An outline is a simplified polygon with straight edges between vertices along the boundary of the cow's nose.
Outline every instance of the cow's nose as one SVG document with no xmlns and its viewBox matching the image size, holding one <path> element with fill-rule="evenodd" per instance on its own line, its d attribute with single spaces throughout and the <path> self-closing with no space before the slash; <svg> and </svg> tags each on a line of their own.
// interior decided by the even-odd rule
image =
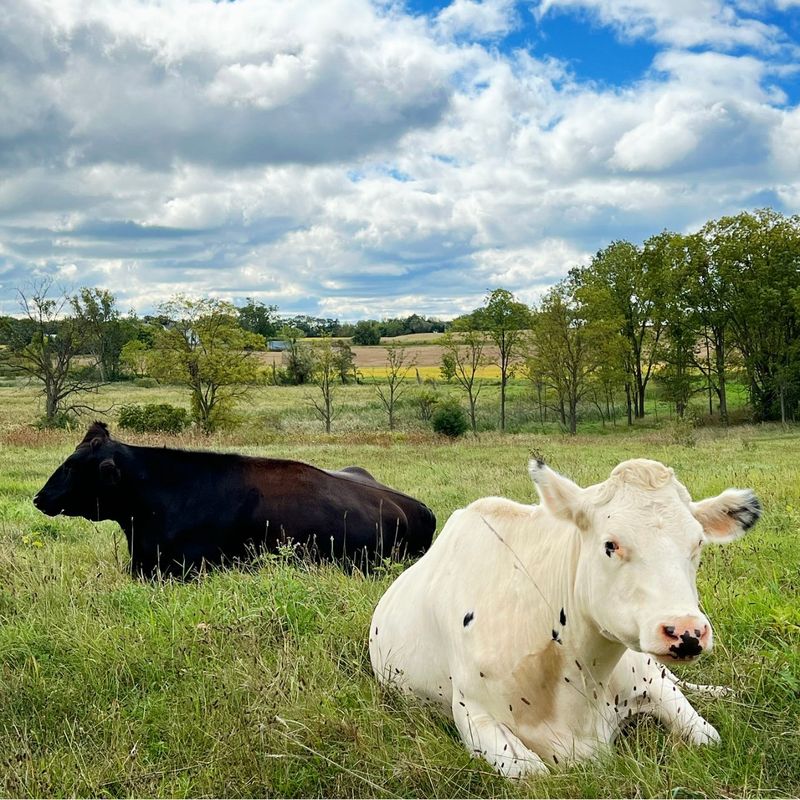
<svg viewBox="0 0 800 800">
<path fill-rule="evenodd" d="M 710 627 L 705 619 L 691 616 L 687 616 L 664 622 L 660 627 L 660 637 L 667 651 L 676 658 L 684 658 L 696 656 L 708 648 L 710 643 Z"/>
</svg>

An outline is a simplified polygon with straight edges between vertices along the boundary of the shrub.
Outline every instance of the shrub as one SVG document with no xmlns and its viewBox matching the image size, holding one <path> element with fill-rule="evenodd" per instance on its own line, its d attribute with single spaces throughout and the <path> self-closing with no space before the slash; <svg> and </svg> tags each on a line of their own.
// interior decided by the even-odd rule
<svg viewBox="0 0 800 800">
<path fill-rule="evenodd" d="M 460 404 L 456 401 L 451 399 L 439 403 L 432 417 L 432 426 L 434 431 L 454 438 L 462 435 L 467 431 L 469 426 L 466 414 Z"/>
<path fill-rule="evenodd" d="M 135 380 L 134 383 L 135 386 L 141 388 L 155 388 L 159 385 L 157 380 L 153 378 L 149 377 L 142 377 Z"/>
<path fill-rule="evenodd" d="M 418 419 L 424 422 L 430 422 L 437 406 L 439 402 L 439 396 L 437 390 L 426 388 L 422 388 L 413 394 L 410 399 L 412 405 L 415 409 L 416 415 Z"/>
<path fill-rule="evenodd" d="M 118 421 L 121 428 L 132 430 L 138 433 L 151 432 L 162 432 L 176 434 L 184 430 L 190 423 L 189 413 L 185 409 L 166 404 L 148 404 L 146 405 L 126 405 L 121 407 L 118 416 Z"/>
<path fill-rule="evenodd" d="M 50 419 L 43 415 L 34 422 L 34 427 L 39 430 L 52 429 L 72 430 L 78 426 L 78 421 L 76 416 L 72 413 L 64 411 L 59 411 Z"/>
</svg>

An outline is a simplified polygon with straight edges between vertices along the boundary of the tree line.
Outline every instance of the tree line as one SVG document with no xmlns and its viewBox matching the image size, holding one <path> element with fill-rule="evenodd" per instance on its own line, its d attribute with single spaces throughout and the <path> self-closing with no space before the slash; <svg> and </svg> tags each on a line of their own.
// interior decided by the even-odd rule
<svg viewBox="0 0 800 800">
<path fill-rule="evenodd" d="M 20 296 L 23 316 L 0 318 L 0 360 L 7 370 L 30 376 L 41 385 L 47 423 L 82 407 L 84 395 L 100 383 L 128 376 L 182 383 L 190 390 L 192 416 L 207 431 L 231 421 L 236 403 L 264 373 L 255 354 L 275 337 L 286 343 L 282 366 L 265 377 L 276 383 L 313 383 L 322 388 L 317 413 L 330 431 L 335 386 L 358 379 L 351 344 L 379 344 L 381 336 L 441 332 L 441 376 L 464 391 L 470 426 L 478 432 L 477 406 L 487 379 L 484 367 L 493 362 L 499 369 L 499 428 L 507 428 L 507 384 L 514 375 L 528 382 L 529 396 L 543 423 L 554 417 L 565 430 L 574 433 L 581 413 L 592 407 L 604 422 L 615 422 L 620 408 L 629 425 L 645 416 L 647 387 L 653 380 L 681 418 L 695 395 L 703 394 L 723 425 L 729 423 L 728 390 L 731 380 L 746 384 L 753 419 L 793 421 L 800 410 L 800 219 L 765 209 L 710 221 L 693 235 L 662 231 L 638 245 L 619 239 L 598 252 L 587 265 L 576 267 L 531 307 L 503 288 L 491 290 L 480 307 L 446 324 L 417 315 L 385 321 L 365 320 L 352 324 L 307 316 L 281 317 L 277 308 L 251 298 L 241 308 L 219 300 L 175 297 L 151 316 L 122 315 L 108 290 L 85 287 L 73 296 L 54 296 L 47 282 Z M 413 363 L 400 345 L 387 349 L 387 378 L 379 393 L 393 428 L 396 403 Z M 303 340 L 320 339 L 314 348 Z"/>
</svg>

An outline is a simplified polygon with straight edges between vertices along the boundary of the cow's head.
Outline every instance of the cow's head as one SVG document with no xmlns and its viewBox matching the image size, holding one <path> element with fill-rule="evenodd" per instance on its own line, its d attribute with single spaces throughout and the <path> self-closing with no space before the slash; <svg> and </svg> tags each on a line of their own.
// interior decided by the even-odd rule
<svg viewBox="0 0 800 800">
<path fill-rule="evenodd" d="M 712 648 L 712 628 L 698 604 L 696 572 L 704 544 L 730 542 L 744 535 L 760 517 L 762 507 L 752 490 L 728 489 L 718 496 L 694 503 L 685 487 L 676 479 L 672 470 L 652 460 L 638 459 L 621 462 L 605 482 L 583 489 L 536 459 L 528 467 L 545 508 L 555 516 L 576 525 L 581 543 L 575 581 L 576 596 L 583 611 L 605 637 L 638 651 L 650 653 L 664 660 L 693 658 Z"/>
<path fill-rule="evenodd" d="M 121 476 L 119 468 L 115 460 L 119 446 L 110 436 L 106 424 L 96 421 L 89 428 L 84 438 L 71 455 L 60 465 L 33 499 L 33 503 L 38 509 L 51 516 L 62 514 L 70 516 L 79 516 L 94 520 L 107 519 L 112 516 Z"/>
</svg>

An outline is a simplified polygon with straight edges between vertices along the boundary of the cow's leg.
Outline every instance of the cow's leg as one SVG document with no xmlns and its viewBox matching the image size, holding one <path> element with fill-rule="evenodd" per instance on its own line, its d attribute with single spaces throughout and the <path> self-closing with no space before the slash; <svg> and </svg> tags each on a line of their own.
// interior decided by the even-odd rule
<svg viewBox="0 0 800 800">
<path fill-rule="evenodd" d="M 462 739 L 471 754 L 482 757 L 504 776 L 510 778 L 521 778 L 528 775 L 548 772 L 547 767 L 539 756 L 527 748 L 521 740 L 504 724 L 487 713 L 477 704 L 461 699 L 453 699 L 453 717 Z"/>
<path fill-rule="evenodd" d="M 617 711 L 620 722 L 632 713 L 649 713 L 672 731 L 696 746 L 719 743 L 720 737 L 716 729 L 694 709 L 679 687 L 679 680 L 663 665 L 648 655 L 631 651 L 627 651 L 614 673 L 612 684 L 613 690 L 626 699 L 628 703 L 623 707 L 623 700 L 618 704 Z"/>
</svg>

